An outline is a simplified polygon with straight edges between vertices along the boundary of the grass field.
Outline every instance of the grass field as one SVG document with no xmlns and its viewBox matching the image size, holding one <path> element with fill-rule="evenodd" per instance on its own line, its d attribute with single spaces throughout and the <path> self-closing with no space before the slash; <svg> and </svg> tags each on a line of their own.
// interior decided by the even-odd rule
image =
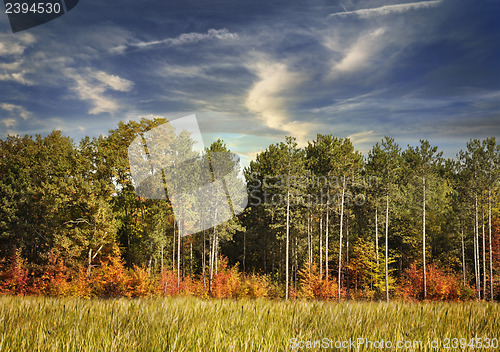
<svg viewBox="0 0 500 352">
<path fill-rule="evenodd" d="M 0 351 L 223 351 L 296 351 L 335 350 L 335 343 L 363 338 L 364 342 L 358 350 L 344 343 L 345 351 L 382 350 L 375 348 L 377 341 L 391 341 L 394 347 L 383 350 L 420 351 L 475 351 L 481 349 L 469 347 L 454 349 L 453 344 L 470 344 L 470 338 L 500 338 L 500 305 L 489 303 L 384 303 L 344 302 L 339 304 L 323 302 L 287 302 L 263 300 L 247 301 L 217 300 L 203 300 L 195 298 L 173 298 L 90 300 L 72 298 L 17 297 L 4 296 L 0 298 Z M 398 349 L 396 345 L 397 341 L 422 341 L 423 349 L 417 344 Z M 429 340 L 441 339 L 439 349 L 427 346 Z M 445 338 L 463 338 L 467 340 L 449 340 L 449 349 L 444 348 Z M 366 347 L 370 340 L 373 348 Z M 496 340 L 490 340 L 491 346 Z M 482 350 L 498 350 L 492 348 Z"/>
</svg>

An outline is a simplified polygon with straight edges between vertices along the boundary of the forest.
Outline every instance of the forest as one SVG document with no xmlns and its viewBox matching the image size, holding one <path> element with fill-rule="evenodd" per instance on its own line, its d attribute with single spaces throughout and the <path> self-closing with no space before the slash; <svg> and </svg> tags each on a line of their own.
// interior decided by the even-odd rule
<svg viewBox="0 0 500 352">
<path fill-rule="evenodd" d="M 45 136 L 9 136 L 0 142 L 0 294 L 100 297 L 167 295 L 191 295 L 222 298 L 263 297 L 285 299 L 356 300 L 500 300 L 500 203 L 498 188 L 500 168 L 500 147 L 493 137 L 482 140 L 471 139 L 455 158 L 444 158 L 439 148 L 422 139 L 418 146 L 401 146 L 389 136 L 376 143 L 365 156 L 355 149 L 350 139 L 321 134 L 301 148 L 292 136 L 270 146 L 239 172 L 247 183 L 248 205 L 239 215 L 210 229 L 186 236 L 174 217 L 170 199 L 150 199 L 137 194 L 131 174 L 127 149 L 135 138 L 168 121 L 159 118 L 119 123 L 117 128 L 99 137 L 86 137 L 77 143 L 57 130 Z M 205 149 L 206 154 L 230 151 L 224 141 L 218 140 Z"/>
</svg>

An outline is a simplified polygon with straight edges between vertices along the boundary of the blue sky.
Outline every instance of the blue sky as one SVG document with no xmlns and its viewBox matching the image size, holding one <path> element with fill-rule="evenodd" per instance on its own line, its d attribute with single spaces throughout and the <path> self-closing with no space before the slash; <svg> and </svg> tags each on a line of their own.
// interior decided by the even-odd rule
<svg viewBox="0 0 500 352">
<path fill-rule="evenodd" d="M 302 146 L 319 133 L 330 133 L 340 137 L 350 137 L 358 149 L 365 153 L 385 135 L 393 136 L 402 147 L 426 138 L 452 158 L 472 138 L 498 137 L 500 130 L 500 1 L 431 0 L 418 2 L 397 0 L 333 1 L 319 0 L 281 1 L 124 0 L 117 2 L 82 0 L 71 12 L 51 22 L 13 35 L 6 14 L 0 13 L 0 139 L 9 134 L 45 134 L 57 128 L 77 141 L 85 135 L 96 136 L 116 127 L 118 121 L 158 116 L 176 118 L 196 113 L 206 144 L 221 137 L 232 150 L 240 155 L 244 164 L 269 145 L 283 140 L 285 135 L 294 135 Z"/>
</svg>

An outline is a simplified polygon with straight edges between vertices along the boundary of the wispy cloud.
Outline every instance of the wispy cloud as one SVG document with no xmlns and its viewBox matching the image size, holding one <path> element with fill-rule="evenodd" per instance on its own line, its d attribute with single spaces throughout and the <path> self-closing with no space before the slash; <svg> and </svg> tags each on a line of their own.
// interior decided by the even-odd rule
<svg viewBox="0 0 500 352">
<path fill-rule="evenodd" d="M 367 143 L 371 143 L 378 139 L 378 135 L 373 131 L 375 130 L 368 130 L 370 131 L 365 131 L 352 134 L 347 137 L 354 143 L 357 144 Z"/>
<path fill-rule="evenodd" d="M 23 33 L 18 36 L 14 36 L 5 34 L 0 34 L 0 56 L 15 56 L 22 55 L 27 47 L 28 47 L 35 43 L 36 41 L 35 37 L 29 33 Z"/>
<path fill-rule="evenodd" d="M 112 75 L 102 71 L 93 71 L 89 68 L 79 71 L 68 67 L 65 71 L 66 76 L 75 82 L 71 88 L 81 100 L 87 101 L 91 103 L 92 107 L 89 111 L 89 114 L 110 113 L 116 113 L 120 108 L 119 102 L 105 95 L 108 91 L 129 92 L 134 84 L 130 81 L 116 75 Z"/>
<path fill-rule="evenodd" d="M 297 137 L 300 143 L 305 143 L 304 139 L 316 125 L 311 122 L 291 121 L 287 107 L 296 98 L 294 91 L 302 83 L 306 80 L 306 75 L 303 73 L 291 71 L 286 63 L 275 61 L 266 57 L 258 57 L 255 62 L 248 66 L 257 76 L 258 80 L 251 88 L 245 102 L 245 107 L 251 111 L 257 114 L 267 127 L 277 130 L 286 132 Z"/>
<path fill-rule="evenodd" d="M 2 119 L 1 121 L 4 125 L 7 128 L 11 128 L 16 126 L 17 124 L 17 120 L 13 118 L 8 118 L 6 119 Z"/>
<path fill-rule="evenodd" d="M 356 42 L 350 47 L 346 51 L 342 59 L 338 62 L 334 64 L 333 72 L 350 72 L 355 71 L 365 66 L 372 57 L 383 45 L 383 41 L 381 39 L 387 29 L 384 28 L 379 28 L 372 31 L 365 35 L 360 36 Z"/>
<path fill-rule="evenodd" d="M 403 13 L 412 10 L 420 9 L 429 8 L 439 5 L 443 0 L 432 0 L 430 1 L 425 1 L 409 3 L 401 4 L 387 5 L 375 8 L 361 9 L 351 11 L 347 11 L 335 13 L 330 14 L 329 17 L 356 15 L 362 18 L 366 18 L 374 16 L 385 15 L 393 13 Z"/>
<path fill-rule="evenodd" d="M 24 107 L 18 105 L 6 103 L 2 103 L 0 106 L 2 109 L 16 114 L 25 120 L 29 119 L 31 115 L 31 112 L 27 111 Z"/>
<path fill-rule="evenodd" d="M 122 45 L 115 47 L 112 51 L 116 53 L 122 53 L 129 47 L 133 47 L 141 49 L 148 49 L 159 46 L 177 46 L 189 44 L 194 44 L 202 41 L 213 40 L 233 40 L 239 38 L 238 34 L 229 32 L 226 28 L 221 29 L 210 29 L 205 33 L 194 32 L 188 33 L 184 33 L 174 38 L 166 38 L 161 40 L 145 41 L 140 41 L 126 45 Z"/>
<path fill-rule="evenodd" d="M 30 33 L 22 33 L 19 35 L 14 36 L 0 33 L 0 58 L 4 61 L 0 63 L 0 81 L 9 81 L 19 83 L 25 85 L 33 85 L 32 81 L 26 78 L 27 73 L 29 73 L 30 69 L 29 67 L 25 67 L 25 61 L 23 56 L 27 48 L 35 44 L 37 39 Z"/>
</svg>

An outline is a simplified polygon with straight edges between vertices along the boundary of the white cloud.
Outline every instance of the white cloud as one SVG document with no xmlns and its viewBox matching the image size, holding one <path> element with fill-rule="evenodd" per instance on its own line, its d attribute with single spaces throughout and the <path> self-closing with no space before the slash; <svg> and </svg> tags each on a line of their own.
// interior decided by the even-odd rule
<svg viewBox="0 0 500 352">
<path fill-rule="evenodd" d="M 249 110 L 257 114 L 267 127 L 285 132 L 290 135 L 297 137 L 297 141 L 300 145 L 304 145 L 310 132 L 318 126 L 313 122 L 294 121 L 290 119 L 289 113 L 287 108 L 293 100 L 298 98 L 293 92 L 298 86 L 306 80 L 306 74 L 291 71 L 285 63 L 274 61 L 264 56 L 258 57 L 247 67 L 255 73 L 259 79 L 252 87 L 249 92 L 244 106 Z"/>
<path fill-rule="evenodd" d="M 191 32 L 193 33 L 184 33 L 175 38 L 168 38 L 160 40 L 148 41 L 143 41 L 129 44 L 130 47 L 135 47 L 145 49 L 160 45 L 175 46 L 197 43 L 201 41 L 212 40 L 232 40 L 240 38 L 237 33 L 230 33 L 227 29 L 223 28 L 224 29 L 210 29 L 205 33 Z M 111 50 L 117 53 L 122 53 L 126 50 L 127 46 L 123 45 L 118 45 Z"/>
<path fill-rule="evenodd" d="M 304 79 L 300 73 L 290 71 L 286 64 L 272 61 L 267 59 L 260 59 L 255 63 L 250 65 L 250 69 L 258 76 L 259 81 L 253 85 L 248 95 L 245 106 L 251 111 L 259 114 L 269 128 L 280 129 L 284 123 L 288 118 L 286 107 L 286 93 L 298 86 Z"/>
<path fill-rule="evenodd" d="M 94 72 L 94 78 L 110 88 L 117 91 L 123 92 L 127 92 L 131 90 L 133 86 L 133 82 L 127 80 L 115 75 L 111 75 L 106 73 L 102 71 Z"/>
<path fill-rule="evenodd" d="M 11 128 L 16 126 L 17 124 L 17 120 L 13 118 L 7 118 L 9 119 L 4 119 L 1 121 L 4 125 L 7 128 Z"/>
<path fill-rule="evenodd" d="M 27 72 L 23 71 L 21 72 L 2 74 L 0 74 L 0 81 L 11 81 L 19 83 L 25 85 L 33 85 L 33 83 L 31 80 L 27 79 L 24 77 L 26 73 Z"/>
<path fill-rule="evenodd" d="M 430 1 L 425 1 L 409 3 L 382 6 L 377 8 L 360 9 L 358 10 L 341 12 L 330 14 L 329 17 L 356 15 L 362 18 L 366 18 L 374 16 L 385 15 L 392 13 L 403 13 L 412 10 L 434 7 L 438 5 L 443 1 L 440 0 L 434 0 Z"/>
<path fill-rule="evenodd" d="M 25 120 L 26 120 L 31 117 L 31 112 L 27 111 L 24 107 L 18 105 L 6 103 L 2 103 L 0 106 L 3 110 L 9 111 L 9 112 L 18 114 L 19 116 Z"/>
<path fill-rule="evenodd" d="M 23 33 L 14 35 L 12 34 L 0 34 L 0 56 L 6 61 L 1 63 L 0 64 L 0 81 L 10 81 L 19 83 L 25 85 L 31 85 L 34 83 L 25 77 L 26 75 L 31 69 L 30 67 L 26 67 L 24 57 L 26 49 L 37 41 L 31 33 Z"/>
<path fill-rule="evenodd" d="M 82 71 L 78 72 L 74 69 L 68 69 L 70 68 L 64 70 L 66 76 L 74 81 L 72 89 L 78 96 L 82 100 L 90 102 L 92 107 L 89 111 L 90 114 L 108 113 L 114 113 L 120 109 L 120 105 L 112 98 L 105 96 L 105 93 L 110 91 L 129 92 L 133 86 L 133 82 L 115 75 L 111 75 L 102 71 L 97 71 L 95 72 L 88 68 Z"/>
<path fill-rule="evenodd" d="M 0 34 L 0 56 L 18 56 L 23 54 L 26 48 L 35 43 L 36 41 L 35 37 L 29 33 L 23 33 L 18 35 L 6 34 Z"/>
<path fill-rule="evenodd" d="M 348 138 L 355 144 L 370 143 L 375 141 L 380 137 L 376 134 L 375 134 L 374 130 L 370 130 L 368 131 L 360 132 L 349 135 Z"/>
<path fill-rule="evenodd" d="M 332 73 L 341 72 L 352 72 L 357 70 L 366 66 L 373 57 L 385 44 L 382 38 L 387 29 L 383 28 L 378 28 L 358 38 L 358 40 L 343 53 L 343 58 L 338 62 L 334 63 Z"/>
</svg>

